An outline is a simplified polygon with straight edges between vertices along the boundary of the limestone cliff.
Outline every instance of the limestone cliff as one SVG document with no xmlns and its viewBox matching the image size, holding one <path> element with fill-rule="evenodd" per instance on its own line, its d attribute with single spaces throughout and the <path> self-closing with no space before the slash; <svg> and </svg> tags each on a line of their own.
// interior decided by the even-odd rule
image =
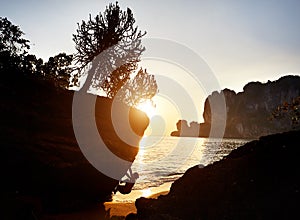
<svg viewBox="0 0 300 220">
<path fill-rule="evenodd" d="M 255 82 L 251 82 L 244 86 L 243 91 L 239 93 L 228 89 L 225 89 L 220 92 L 216 91 L 206 98 L 203 113 L 204 123 L 198 124 L 200 128 L 199 135 L 192 135 L 195 136 L 207 137 L 210 133 L 212 117 L 214 117 L 214 121 L 224 120 L 223 116 L 218 114 L 218 110 L 214 111 L 214 115 L 212 116 L 211 105 L 210 103 L 214 103 L 214 108 L 219 108 L 218 101 L 223 95 L 225 99 L 226 117 L 225 137 L 234 138 L 257 138 L 262 135 L 266 135 L 290 130 L 293 128 L 291 119 L 287 117 L 276 120 L 271 120 L 272 113 L 277 107 L 285 102 L 290 102 L 294 99 L 300 96 L 300 76 L 286 76 L 274 81 L 268 81 L 267 83 Z M 186 136 L 185 133 L 189 133 L 190 128 L 185 131 L 182 136 Z M 173 136 L 178 136 L 180 132 L 173 132 Z"/>
<path fill-rule="evenodd" d="M 225 134 L 225 137 L 256 138 L 262 135 L 266 135 L 279 132 L 287 131 L 292 129 L 291 120 L 287 118 L 284 120 L 270 120 L 272 113 L 277 107 L 285 102 L 290 102 L 296 97 L 300 96 L 300 76 L 285 76 L 276 81 L 264 83 L 254 82 L 249 83 L 244 87 L 242 92 L 236 94 L 233 90 L 226 89 L 221 92 L 225 95 L 227 118 Z M 210 124 L 211 118 L 209 103 L 209 99 L 214 99 L 214 96 L 218 96 L 218 94 L 214 94 L 207 98 L 205 102 L 204 112 L 203 115 L 206 126 Z M 206 135 L 204 131 L 202 134 L 200 130 L 200 136 Z"/>
</svg>

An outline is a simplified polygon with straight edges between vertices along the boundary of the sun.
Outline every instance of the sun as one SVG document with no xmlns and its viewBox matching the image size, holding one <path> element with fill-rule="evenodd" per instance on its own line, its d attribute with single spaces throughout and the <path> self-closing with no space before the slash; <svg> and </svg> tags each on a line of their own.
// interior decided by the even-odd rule
<svg viewBox="0 0 300 220">
<path fill-rule="evenodd" d="M 143 102 L 138 105 L 137 108 L 138 109 L 146 113 L 149 118 L 151 118 L 154 114 L 155 116 L 156 110 L 156 109 L 154 105 L 152 104 L 150 100 Z"/>
</svg>

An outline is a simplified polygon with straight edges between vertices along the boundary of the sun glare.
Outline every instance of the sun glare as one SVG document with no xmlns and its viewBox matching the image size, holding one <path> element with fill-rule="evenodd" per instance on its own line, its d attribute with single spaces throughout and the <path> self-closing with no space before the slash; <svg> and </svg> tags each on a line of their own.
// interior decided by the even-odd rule
<svg viewBox="0 0 300 220">
<path fill-rule="evenodd" d="M 145 101 L 147 102 L 144 102 L 138 105 L 137 108 L 142 111 L 146 113 L 149 118 L 151 118 L 154 114 L 155 116 L 155 112 L 156 110 L 154 105 L 153 107 L 153 104 L 149 101 Z"/>
<path fill-rule="evenodd" d="M 173 102 L 172 102 L 166 97 L 159 94 L 154 97 L 153 96 L 153 100 L 154 106 L 150 100 L 142 103 L 137 106 L 137 110 L 138 109 L 146 113 L 150 120 L 150 122 L 147 128 L 144 133 L 144 136 L 165 136 L 165 135 L 169 136 L 172 131 L 176 130 L 176 121 L 180 118 L 180 113 L 178 109 L 176 107 Z"/>
<path fill-rule="evenodd" d="M 142 197 L 148 197 L 152 195 L 152 192 L 150 188 L 142 190 Z"/>
</svg>

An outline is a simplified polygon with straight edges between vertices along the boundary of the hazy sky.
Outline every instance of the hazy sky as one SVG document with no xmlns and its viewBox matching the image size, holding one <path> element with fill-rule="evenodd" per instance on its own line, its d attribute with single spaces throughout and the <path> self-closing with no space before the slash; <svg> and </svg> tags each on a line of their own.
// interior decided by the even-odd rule
<svg viewBox="0 0 300 220">
<path fill-rule="evenodd" d="M 226 87 L 240 92 L 248 81 L 262 81 L 273 80 L 290 73 L 300 74 L 300 0 L 294 0 L 204 0 L 159 0 L 120 0 L 119 2 L 122 8 L 129 7 L 133 10 L 137 25 L 143 30 L 147 30 L 147 37 L 153 37 L 173 40 L 190 48 L 203 58 L 212 70 L 219 81 L 222 89 Z M 90 0 L 85 1 L 73 0 L 1 0 L 0 16 L 7 17 L 15 24 L 19 25 L 33 45 L 31 52 L 45 59 L 61 52 L 74 53 L 74 45 L 72 41 L 72 35 L 76 30 L 78 21 L 87 20 L 90 13 L 94 16 L 99 12 L 104 10 L 110 1 Z"/>
<path fill-rule="evenodd" d="M 156 37 L 174 40 L 189 47 L 205 59 L 216 75 L 222 86 L 240 91 L 245 83 L 252 80 L 259 80 L 276 79 L 280 75 L 288 73 L 300 73 L 300 0 L 253 0 L 249 1 L 241 0 L 221 0 L 217 1 L 211 0 L 186 1 L 180 0 L 153 0 L 149 1 L 143 0 L 127 0 L 119 2 L 122 8 L 129 7 L 133 10 L 137 23 L 141 29 L 148 32 L 147 37 Z M 74 45 L 72 41 L 72 36 L 77 27 L 76 23 L 88 19 L 89 12 L 93 15 L 103 10 L 110 1 L 96 0 L 81 1 L 77 0 L 9 0 L 5 1 L 1 0 L 0 16 L 6 16 L 13 22 L 21 27 L 32 44 L 32 52 L 45 59 L 62 51 L 74 52 Z"/>
</svg>

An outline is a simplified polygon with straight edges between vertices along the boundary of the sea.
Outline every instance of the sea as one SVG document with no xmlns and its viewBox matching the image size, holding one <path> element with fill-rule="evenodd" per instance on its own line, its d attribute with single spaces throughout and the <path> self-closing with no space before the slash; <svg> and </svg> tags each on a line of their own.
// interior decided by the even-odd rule
<svg viewBox="0 0 300 220">
<path fill-rule="evenodd" d="M 138 173 L 139 177 L 136 182 L 131 193 L 126 195 L 123 195 L 118 192 L 113 196 L 113 202 L 133 202 L 140 197 L 147 197 L 169 191 L 172 183 L 183 175 L 186 170 L 194 166 L 204 167 L 215 162 L 220 160 L 225 156 L 235 149 L 250 141 L 245 139 L 227 139 L 205 138 L 184 137 L 156 136 L 143 137 L 140 143 L 140 147 L 139 152 L 130 170 L 133 173 Z"/>
</svg>

